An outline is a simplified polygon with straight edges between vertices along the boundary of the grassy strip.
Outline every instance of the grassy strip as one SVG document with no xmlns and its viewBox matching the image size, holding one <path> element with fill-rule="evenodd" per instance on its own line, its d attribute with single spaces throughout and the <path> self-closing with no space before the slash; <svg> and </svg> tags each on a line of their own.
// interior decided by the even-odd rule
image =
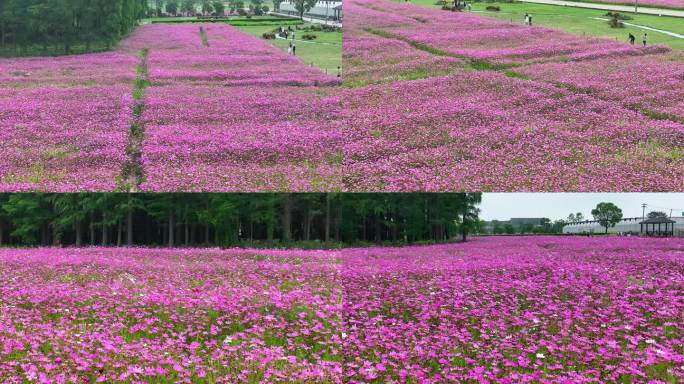
<svg viewBox="0 0 684 384">
<path fill-rule="evenodd" d="M 478 71 L 487 70 L 493 70 L 495 71 L 504 70 L 521 66 L 523 64 L 499 64 L 491 63 L 485 60 L 471 58 L 464 55 L 456 54 L 439 49 L 423 43 L 418 43 L 411 40 L 384 30 L 372 28 L 365 28 L 362 30 L 384 38 L 400 40 L 419 50 L 429 53 L 436 56 L 449 57 L 457 58 L 465 61 L 473 69 Z"/>
<path fill-rule="evenodd" d="M 140 61 L 136 69 L 136 77 L 132 94 L 134 100 L 133 113 L 133 121 L 129 129 L 126 154 L 128 158 L 124 164 L 121 174 L 120 189 L 132 192 L 137 192 L 144 178 L 144 172 L 141 159 L 142 155 L 142 144 L 144 137 L 145 128 L 141 118 L 143 112 L 145 107 L 144 98 L 145 89 L 150 86 L 148 63 L 149 49 L 145 48 L 140 51 L 139 56 Z"/>
</svg>

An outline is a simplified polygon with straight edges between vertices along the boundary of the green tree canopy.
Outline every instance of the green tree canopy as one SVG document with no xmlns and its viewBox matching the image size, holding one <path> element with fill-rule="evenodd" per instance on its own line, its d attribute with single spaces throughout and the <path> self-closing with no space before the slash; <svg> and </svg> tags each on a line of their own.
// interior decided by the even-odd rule
<svg viewBox="0 0 684 384">
<path fill-rule="evenodd" d="M 608 202 L 602 202 L 597 205 L 591 212 L 595 220 L 599 222 L 605 228 L 605 232 L 608 233 L 608 228 L 613 227 L 622 220 L 623 215 L 622 210 L 612 203 Z"/>
</svg>

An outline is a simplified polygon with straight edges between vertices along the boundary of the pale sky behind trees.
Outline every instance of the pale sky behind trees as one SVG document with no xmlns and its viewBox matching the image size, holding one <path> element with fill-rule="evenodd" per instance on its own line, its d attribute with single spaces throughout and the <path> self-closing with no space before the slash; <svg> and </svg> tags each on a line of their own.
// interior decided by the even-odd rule
<svg viewBox="0 0 684 384">
<path fill-rule="evenodd" d="M 642 203 L 648 204 L 646 211 L 663 211 L 670 215 L 670 209 L 674 209 L 671 216 L 682 216 L 684 211 L 684 193 L 483 193 L 480 218 L 486 220 L 507 220 L 513 217 L 546 217 L 553 220 L 566 218 L 571 213 L 582 212 L 585 218 L 592 219 L 591 211 L 599 202 L 612 202 L 622 209 L 624 217 L 642 217 Z"/>
</svg>

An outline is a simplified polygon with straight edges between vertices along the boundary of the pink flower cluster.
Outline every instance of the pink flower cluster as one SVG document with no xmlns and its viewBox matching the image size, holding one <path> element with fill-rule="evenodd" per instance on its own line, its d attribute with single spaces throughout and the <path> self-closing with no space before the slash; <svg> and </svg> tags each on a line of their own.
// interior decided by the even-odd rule
<svg viewBox="0 0 684 384">
<path fill-rule="evenodd" d="M 254 250 L 172 250 L 91 248 L 87 249 L 57 249 L 1 250 L 0 255 L 0 373 L 3 383 L 158 382 L 212 382 L 216 383 L 261 382 L 339 382 L 342 373 L 341 326 L 341 289 L 335 255 L 327 252 L 313 252 Z"/>
<path fill-rule="evenodd" d="M 152 86 L 147 88 L 142 119 L 146 125 L 142 159 L 146 179 L 142 189 L 154 191 L 204 191 L 323 190 L 341 189 L 339 99 L 335 92 L 340 81 L 306 65 L 297 58 L 227 25 L 144 25 L 120 44 L 117 52 L 56 58 L 0 59 L 0 163 L 0 190 L 98 191 L 115 189 L 127 156 L 128 131 L 133 121 L 133 85 L 141 49 L 149 48 L 148 71 Z M 206 31 L 210 45 L 205 48 L 200 37 L 200 26 Z"/>
<path fill-rule="evenodd" d="M 209 47 L 202 46 L 197 25 L 181 26 L 150 25 L 138 29 L 127 44 L 150 47 L 150 72 L 152 86 L 146 90 L 144 119 L 146 133 L 142 149 L 146 180 L 142 189 L 154 191 L 199 191 L 328 190 L 341 188 L 339 169 L 342 136 L 338 117 L 340 105 L 338 96 L 333 93 L 339 81 L 303 64 L 299 60 L 230 27 L 214 25 L 203 26 L 208 37 Z"/>
<path fill-rule="evenodd" d="M 443 55 L 450 55 L 475 60 L 484 60 L 491 64 L 506 65 L 516 65 L 555 61 L 579 61 L 604 57 L 615 58 L 670 51 L 667 47 L 661 46 L 642 47 L 619 43 L 611 40 L 567 34 L 560 31 L 543 27 L 526 27 L 516 23 L 492 19 L 469 13 L 449 12 L 383 0 L 355 0 L 351 3 L 358 5 L 350 7 L 345 12 L 363 12 L 351 20 L 353 29 L 355 20 L 362 25 L 365 30 L 373 29 L 388 33 L 394 37 L 415 44 L 427 46 Z"/>
<path fill-rule="evenodd" d="M 579 92 L 587 93 L 606 100 L 662 118 L 684 121 L 684 56 L 680 52 L 667 55 L 657 55 L 642 57 L 623 58 L 619 60 L 612 59 L 604 59 L 575 63 L 561 63 L 533 65 L 521 68 L 518 71 L 534 79 L 569 87 Z"/>
<path fill-rule="evenodd" d="M 678 382 L 684 379 L 683 314 L 684 268 L 682 239 L 514 237 L 506 238 L 475 238 L 469 243 L 420 247 L 347 249 L 339 251 L 304 251 L 189 249 L 5 249 L 0 251 L 0 375 L 5 383 L 128 382 L 155 382 L 159 381 L 235 383 L 268 382 L 336 383 L 397 382 L 490 382 L 511 383 Z"/>
<path fill-rule="evenodd" d="M 684 381 L 684 301 L 684 242 L 680 239 L 604 238 L 513 237 L 476 239 L 466 244 L 400 248 L 370 248 L 344 251 L 343 261 L 346 376 L 350 383 L 384 382 L 413 383 L 453 382 L 506 383 L 609 383 L 624 382 L 663 383 Z"/>
<path fill-rule="evenodd" d="M 344 99 L 345 143 L 345 174 L 351 189 L 362 191 L 392 191 L 490 190 L 507 191 L 678 190 L 684 183 L 684 158 L 680 155 L 684 144 L 684 127 L 679 123 L 655 120 L 608 102 L 543 83 L 513 79 L 491 70 L 473 73 L 349 89 Z"/>
<path fill-rule="evenodd" d="M 355 0 L 345 6 L 349 21 L 344 50 L 354 74 L 342 99 L 345 125 L 344 172 L 346 186 L 354 191 L 477 190 L 515 191 L 678 190 L 684 185 L 684 126 L 678 121 L 682 110 L 682 68 L 679 54 L 657 54 L 668 51 L 659 46 L 646 49 L 606 40 L 582 38 L 543 28 L 532 28 L 468 14 L 447 12 L 386 1 Z M 461 57 L 462 67 L 441 73 L 422 72 L 424 79 L 370 85 L 366 83 L 402 80 L 405 73 L 420 69 L 422 64 L 414 65 L 414 50 L 438 58 Z M 395 59 L 408 67 L 399 77 L 396 70 L 371 63 L 392 63 Z M 364 66 L 378 71 L 367 75 L 363 71 Z M 391 50 L 395 45 L 404 45 L 407 49 Z"/>
<path fill-rule="evenodd" d="M 108 53 L 57 58 L 0 59 L 0 153 L 0 191 L 40 190 L 57 191 L 88 191 L 111 190 L 116 188 L 116 179 L 124 162 L 127 132 L 132 116 L 131 84 L 135 75 L 135 58 L 119 53 Z"/>
</svg>

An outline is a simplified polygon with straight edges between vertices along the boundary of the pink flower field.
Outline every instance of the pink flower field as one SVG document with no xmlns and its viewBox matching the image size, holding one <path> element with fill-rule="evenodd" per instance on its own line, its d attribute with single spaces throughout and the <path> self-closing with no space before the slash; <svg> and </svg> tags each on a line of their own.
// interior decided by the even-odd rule
<svg viewBox="0 0 684 384">
<path fill-rule="evenodd" d="M 354 0 L 344 5 L 347 16 L 344 51 L 349 76 L 344 96 L 345 162 L 345 185 L 355 191 L 437 191 L 456 190 L 515 191 L 675 191 L 684 187 L 684 101 L 682 97 L 684 65 L 680 54 L 661 46 L 639 47 L 608 40 L 569 35 L 552 29 L 524 26 L 461 12 L 450 12 L 387 1 Z"/>
<path fill-rule="evenodd" d="M 396 248 L 363 248 L 334 251 L 302 251 L 190 249 L 7 249 L 0 251 L 0 375 L 6 383 L 125 382 L 228 382 L 430 383 L 435 382 L 567 383 L 626 382 L 675 383 L 684 379 L 684 301 L 684 243 L 681 239 L 533 237 L 482 238 L 459 244 Z"/>
<path fill-rule="evenodd" d="M 53 58 L 0 59 L 0 136 L 0 147 L 5 155 L 0 159 L 0 190 L 98 191 L 121 189 L 122 170 L 128 160 L 129 128 L 134 122 L 133 87 L 141 50 L 150 50 L 144 74 L 149 84 L 141 98 L 143 131 L 141 164 L 143 177 L 138 188 L 153 191 L 203 191 L 321 190 L 340 189 L 339 158 L 341 152 L 338 98 L 334 93 L 339 81 L 269 45 L 228 25 L 156 25 L 141 26 L 112 53 Z M 209 46 L 203 45 L 199 27 L 205 29 Z"/>
</svg>

